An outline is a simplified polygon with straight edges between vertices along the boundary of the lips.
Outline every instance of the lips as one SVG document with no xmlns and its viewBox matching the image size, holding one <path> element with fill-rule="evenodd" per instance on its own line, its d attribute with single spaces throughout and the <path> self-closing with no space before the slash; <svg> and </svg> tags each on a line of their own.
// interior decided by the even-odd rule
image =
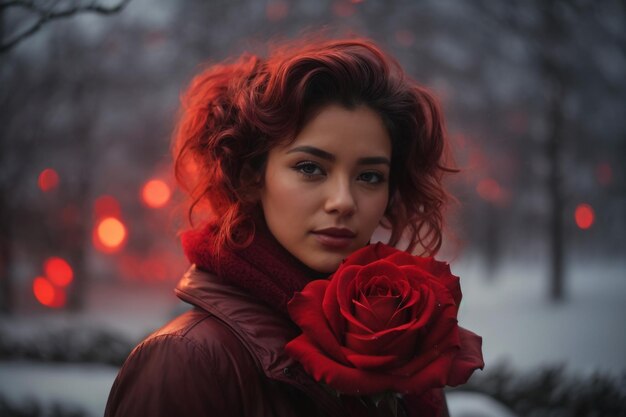
<svg viewBox="0 0 626 417">
<path fill-rule="evenodd" d="M 342 237 L 351 238 L 356 236 L 356 233 L 355 233 L 349 229 L 345 228 L 339 228 L 331 227 L 333 228 L 328 228 L 316 230 L 312 233 L 318 234 L 322 234 L 335 237 Z"/>
<path fill-rule="evenodd" d="M 346 228 L 336 228 L 328 228 L 316 230 L 312 232 L 320 244 L 328 248 L 335 249 L 344 249 L 350 245 L 356 236 L 356 233 Z"/>
</svg>

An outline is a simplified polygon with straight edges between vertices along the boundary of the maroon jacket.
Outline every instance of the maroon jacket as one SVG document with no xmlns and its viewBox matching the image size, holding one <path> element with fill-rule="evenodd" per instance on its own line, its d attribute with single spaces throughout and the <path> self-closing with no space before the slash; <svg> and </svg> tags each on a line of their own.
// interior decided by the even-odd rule
<svg viewBox="0 0 626 417">
<path fill-rule="evenodd" d="M 343 417 L 350 414 L 367 416 L 367 410 L 354 411 L 355 404 L 348 405 L 353 411 L 349 412 L 341 401 L 309 377 L 296 362 L 284 353 L 284 344 L 299 334 L 299 329 L 286 317 L 260 302 L 247 293 L 222 281 L 216 277 L 193 267 L 185 275 L 176 289 L 178 297 L 195 306 L 151 335 L 133 350 L 121 369 L 112 387 L 104 417 L 125 417 L 132 416 L 171 417 L 175 416 L 266 417 L 316 416 Z M 443 399 L 440 390 L 434 397 L 437 402 Z"/>
</svg>

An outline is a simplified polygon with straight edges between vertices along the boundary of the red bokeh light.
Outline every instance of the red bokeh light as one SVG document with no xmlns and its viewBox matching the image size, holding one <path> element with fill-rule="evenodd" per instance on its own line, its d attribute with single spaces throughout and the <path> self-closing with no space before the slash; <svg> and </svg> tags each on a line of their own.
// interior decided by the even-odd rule
<svg viewBox="0 0 626 417">
<path fill-rule="evenodd" d="M 74 275 L 73 271 L 71 267 L 64 259 L 57 257 L 49 257 L 44 263 L 44 270 L 45 274 L 49 281 L 56 285 L 60 287 L 64 287 L 68 285 L 72 282 Z"/>
<path fill-rule="evenodd" d="M 42 171 L 39 175 L 38 180 L 38 186 L 43 192 L 47 192 L 57 187 L 59 183 L 59 177 L 57 172 L 54 169 L 48 168 Z"/>
<path fill-rule="evenodd" d="M 120 205 L 117 199 L 112 196 L 108 195 L 102 195 L 95 200 L 94 205 L 94 210 L 95 218 L 99 219 L 106 217 L 121 217 L 121 212 Z"/>
<path fill-rule="evenodd" d="M 93 242 L 96 248 L 101 251 L 107 253 L 115 252 L 123 246 L 126 240 L 127 232 L 125 225 L 118 219 L 114 217 L 107 217 L 97 222 L 93 235 Z"/>
<path fill-rule="evenodd" d="M 148 207 L 155 208 L 159 208 L 165 206 L 169 201 L 171 196 L 171 192 L 170 188 L 163 180 L 154 179 L 147 182 L 142 189 L 142 200 Z"/>
<path fill-rule="evenodd" d="M 33 282 L 33 293 L 38 302 L 46 307 L 57 308 L 63 307 L 66 302 L 66 297 L 65 292 L 61 289 L 57 288 L 44 277 L 36 277 Z"/>
<path fill-rule="evenodd" d="M 507 198 L 507 194 L 500 185 L 497 181 L 491 178 L 488 178 L 480 180 L 476 187 L 476 190 L 480 197 L 489 202 L 499 204 L 506 202 Z"/>
<path fill-rule="evenodd" d="M 577 226 L 581 229 L 585 230 L 590 228 L 593 224 L 595 220 L 595 213 L 592 207 L 588 204 L 582 203 L 577 206 L 575 210 L 574 216 Z"/>
</svg>

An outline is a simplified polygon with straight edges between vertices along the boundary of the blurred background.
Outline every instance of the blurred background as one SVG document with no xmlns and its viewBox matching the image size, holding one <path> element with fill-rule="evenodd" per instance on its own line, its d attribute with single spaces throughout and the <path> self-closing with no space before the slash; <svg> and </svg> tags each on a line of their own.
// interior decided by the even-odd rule
<svg viewBox="0 0 626 417">
<path fill-rule="evenodd" d="M 459 323 L 484 337 L 485 370 L 476 374 L 467 386 L 448 392 L 452 416 L 626 416 L 626 168 L 626 4 L 620 0 L 492 0 L 314 0 L 0 0 L 0 412 L 2 416 L 101 416 L 110 387 L 122 361 L 138 341 L 182 310 L 172 291 L 187 267 L 176 234 L 184 224 L 176 205 L 182 198 L 173 181 L 169 145 L 181 93 L 193 75 L 208 64 L 247 51 L 264 55 L 268 43 L 322 30 L 332 37 L 359 35 L 371 38 L 397 58 L 414 80 L 430 88 L 442 102 L 455 161 L 461 172 L 451 177 L 448 186 L 457 199 L 448 212 L 448 235 L 440 256 L 461 279 L 464 296 Z"/>
</svg>

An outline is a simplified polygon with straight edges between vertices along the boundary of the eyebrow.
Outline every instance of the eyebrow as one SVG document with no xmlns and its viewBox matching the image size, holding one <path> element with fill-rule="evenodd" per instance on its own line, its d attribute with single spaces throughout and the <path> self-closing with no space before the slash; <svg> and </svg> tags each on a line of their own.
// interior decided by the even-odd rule
<svg viewBox="0 0 626 417">
<path fill-rule="evenodd" d="M 310 154 L 329 161 L 333 162 L 337 159 L 333 154 L 312 146 L 299 146 L 288 151 L 287 154 L 298 152 L 302 152 Z M 370 157 L 365 157 L 357 159 L 357 164 L 361 165 L 365 165 L 384 164 L 390 166 L 391 164 L 389 158 L 376 156 L 372 156 Z"/>
</svg>

